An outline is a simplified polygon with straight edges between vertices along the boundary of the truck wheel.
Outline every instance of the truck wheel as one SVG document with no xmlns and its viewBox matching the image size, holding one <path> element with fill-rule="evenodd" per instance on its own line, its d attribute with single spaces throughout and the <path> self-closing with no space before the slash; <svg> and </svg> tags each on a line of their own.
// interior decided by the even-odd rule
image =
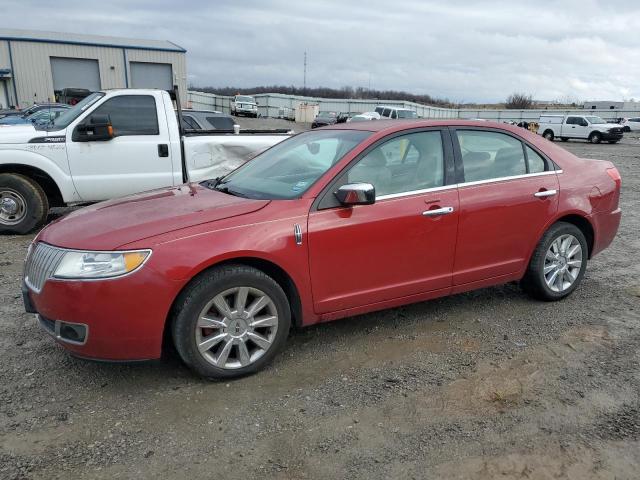
<svg viewBox="0 0 640 480">
<path fill-rule="evenodd" d="M 549 130 L 547 130 L 543 133 L 543 137 L 548 140 L 551 141 L 555 140 L 554 139 L 554 135 L 553 131 Z"/>
<path fill-rule="evenodd" d="M 194 371 L 204 377 L 214 379 L 227 379 L 251 374 L 261 369 L 272 360 L 285 344 L 289 331 L 291 320 L 289 301 L 279 284 L 260 270 L 242 265 L 227 265 L 214 268 L 195 279 L 179 296 L 173 309 L 172 334 L 175 347 L 183 361 Z"/>
<path fill-rule="evenodd" d="M 48 214 L 49 206 L 47 197 L 41 186 L 33 180 L 20 174 L 0 174 L 0 233 L 26 234 L 45 222 Z"/>
<path fill-rule="evenodd" d="M 601 134 L 598 132 L 593 132 L 589 137 L 589 141 L 594 144 L 598 144 L 601 142 L 602 138 Z"/>
</svg>

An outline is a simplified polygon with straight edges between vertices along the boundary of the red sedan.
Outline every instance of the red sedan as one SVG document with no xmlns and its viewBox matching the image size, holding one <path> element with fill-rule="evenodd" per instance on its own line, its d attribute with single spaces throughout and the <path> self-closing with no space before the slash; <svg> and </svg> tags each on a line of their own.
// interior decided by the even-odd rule
<svg viewBox="0 0 640 480">
<path fill-rule="evenodd" d="M 528 131 L 498 123 L 453 121 L 368 122 L 350 123 L 300 134 L 271 148 L 224 178 L 144 193 L 78 210 L 47 227 L 34 240 L 26 260 L 23 290 L 26 308 L 57 341 L 77 356 L 108 360 L 138 360 L 159 358 L 164 340 L 172 341 L 185 363 L 202 376 L 221 378 L 244 375 L 261 369 L 284 346 L 291 324 L 303 326 L 518 280 L 529 295 L 547 302 L 564 298 L 579 286 L 589 259 L 611 244 L 620 223 L 619 197 L 621 178 L 611 162 L 581 159 Z"/>
</svg>

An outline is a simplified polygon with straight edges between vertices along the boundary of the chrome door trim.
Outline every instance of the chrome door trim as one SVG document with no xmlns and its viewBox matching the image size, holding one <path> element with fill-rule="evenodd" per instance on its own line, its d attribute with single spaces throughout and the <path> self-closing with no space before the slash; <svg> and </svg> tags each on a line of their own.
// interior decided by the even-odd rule
<svg viewBox="0 0 640 480">
<path fill-rule="evenodd" d="M 485 184 L 492 183 L 543 176 L 558 174 L 563 174 L 563 169 L 534 173 L 512 176 L 495 178 L 477 181 L 467 182 L 425 189 L 416 190 L 391 194 L 376 196 L 376 201 L 406 197 L 407 196 L 418 195 L 433 192 L 444 191 L 452 189 Z"/>
<path fill-rule="evenodd" d="M 547 190 L 541 191 L 534 193 L 534 196 L 539 198 L 543 198 L 553 196 L 557 194 L 557 190 L 553 189 L 551 190 Z"/>
</svg>

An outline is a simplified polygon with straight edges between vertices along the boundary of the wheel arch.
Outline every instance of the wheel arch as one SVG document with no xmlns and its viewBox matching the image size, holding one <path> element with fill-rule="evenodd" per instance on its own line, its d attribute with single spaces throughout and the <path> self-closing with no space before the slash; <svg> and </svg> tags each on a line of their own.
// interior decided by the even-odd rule
<svg viewBox="0 0 640 480">
<path fill-rule="evenodd" d="M 595 232 L 593 226 L 589 220 L 585 217 L 581 215 L 577 214 L 569 214 L 559 218 L 555 220 L 554 224 L 559 222 L 563 222 L 572 224 L 576 226 L 583 234 L 587 242 L 588 252 L 588 258 L 591 258 L 595 240 Z"/>
<path fill-rule="evenodd" d="M 190 280 L 186 282 L 178 292 L 172 302 L 166 318 L 163 333 L 163 343 L 162 350 L 165 351 L 169 348 L 172 348 L 171 331 L 171 324 L 175 305 L 182 292 L 195 280 L 200 276 L 214 268 L 229 265 L 242 265 L 256 268 L 272 278 L 283 290 L 289 301 L 292 319 L 292 325 L 299 327 L 302 325 L 303 315 L 302 305 L 299 290 L 293 279 L 281 266 L 270 260 L 258 257 L 250 256 L 240 256 L 238 257 L 226 258 L 217 262 L 208 265 L 196 273 Z"/>
<path fill-rule="evenodd" d="M 22 175 L 31 179 L 38 183 L 42 188 L 47 196 L 50 207 L 57 207 L 65 205 L 61 190 L 55 180 L 46 172 L 34 166 L 21 164 L 0 164 L 0 173 L 9 174 L 17 174 Z"/>
</svg>

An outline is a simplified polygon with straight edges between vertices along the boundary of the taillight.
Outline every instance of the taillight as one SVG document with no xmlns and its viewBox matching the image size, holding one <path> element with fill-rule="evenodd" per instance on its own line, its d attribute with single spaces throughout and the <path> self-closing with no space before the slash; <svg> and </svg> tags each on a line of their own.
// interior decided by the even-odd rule
<svg viewBox="0 0 640 480">
<path fill-rule="evenodd" d="M 614 181 L 619 188 L 621 185 L 621 177 L 619 171 L 614 167 L 610 167 L 612 168 L 607 168 L 606 172 Z"/>
</svg>

